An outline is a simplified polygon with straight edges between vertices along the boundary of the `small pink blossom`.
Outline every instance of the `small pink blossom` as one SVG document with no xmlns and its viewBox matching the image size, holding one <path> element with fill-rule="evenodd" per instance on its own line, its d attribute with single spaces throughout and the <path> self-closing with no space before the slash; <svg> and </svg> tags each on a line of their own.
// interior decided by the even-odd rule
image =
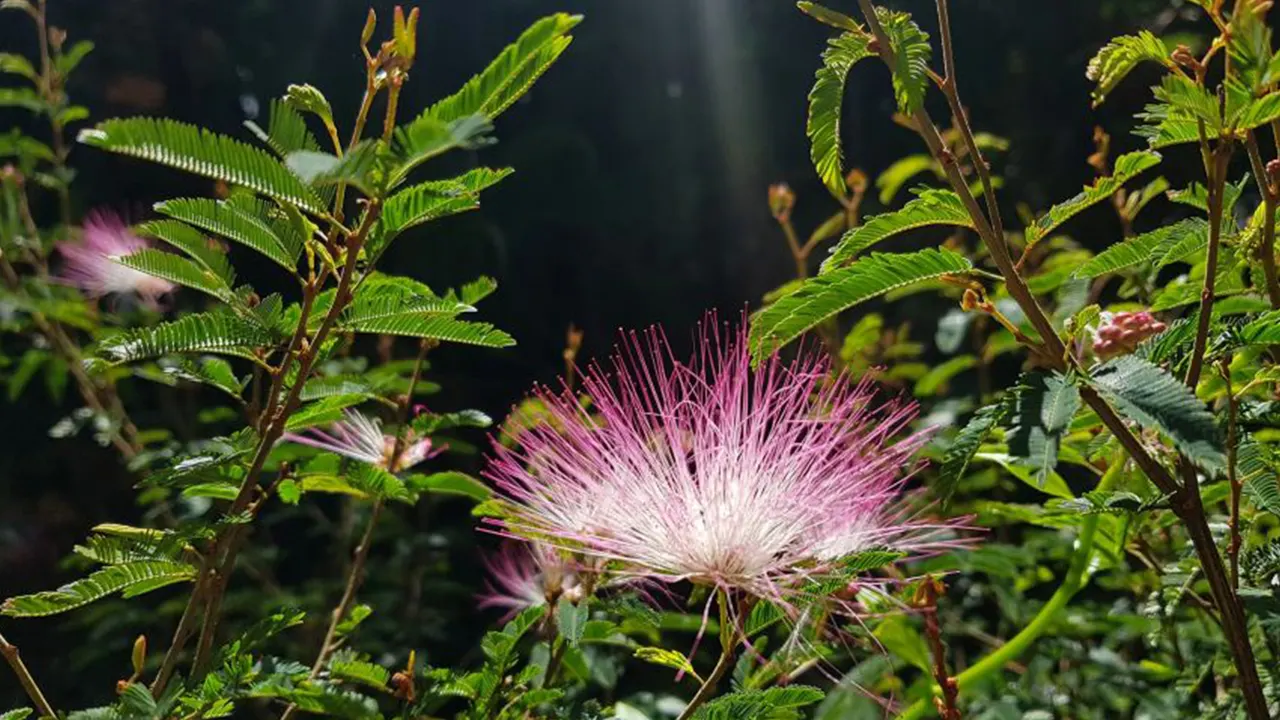
<svg viewBox="0 0 1280 720">
<path fill-rule="evenodd" d="M 56 246 L 64 261 L 60 275 L 63 280 L 95 298 L 111 294 L 135 294 L 144 301 L 154 306 L 158 298 L 172 292 L 176 286 L 168 281 L 128 267 L 118 262 L 119 258 L 130 255 L 151 246 L 148 242 L 136 236 L 118 214 L 101 210 L 90 213 L 84 221 L 81 243 L 63 242 Z"/>
<path fill-rule="evenodd" d="M 344 419 L 332 424 L 328 432 L 315 428 L 310 429 L 302 433 L 286 433 L 283 438 L 289 441 L 317 448 L 394 472 L 405 470 L 439 454 L 444 448 L 433 448 L 430 438 L 417 438 L 410 432 L 393 468 L 391 464 L 395 452 L 397 437 L 383 433 L 380 422 L 353 410 L 344 412 Z"/>
<path fill-rule="evenodd" d="M 489 576 L 485 586 L 487 591 L 479 597 L 479 607 L 484 608 L 503 608 L 513 614 L 527 608 L 543 605 L 550 600 L 563 596 L 575 602 L 581 599 L 583 590 L 576 571 L 557 550 L 542 544 L 508 541 L 498 551 L 484 558 L 484 564 Z"/>
<path fill-rule="evenodd" d="M 671 349 L 658 330 L 630 338 L 614 357 L 611 373 L 594 366 L 582 381 L 596 416 L 590 416 L 573 392 L 537 391 L 550 421 L 523 430 L 516 450 L 497 444 L 486 474 L 510 506 L 506 532 L 539 538 L 601 561 L 611 561 L 622 578 L 668 582 L 686 580 L 778 600 L 808 579 L 839 571 L 842 558 L 879 547 L 919 555 L 957 545 L 954 522 L 935 522 L 914 515 L 902 501 L 904 484 L 920 465 L 913 457 L 927 437 L 920 433 L 903 436 L 916 412 L 916 406 L 878 397 L 869 382 L 831 376 L 826 355 L 803 352 L 793 363 L 770 357 L 753 372 L 747 338 L 742 331 L 725 341 L 708 321 L 696 357 L 684 364 L 671 359 Z"/>
<path fill-rule="evenodd" d="M 1100 324 L 1094 332 L 1093 351 L 1102 360 L 1134 352 L 1141 342 L 1165 330 L 1167 326 L 1147 311 L 1130 312 L 1103 313 Z"/>
</svg>

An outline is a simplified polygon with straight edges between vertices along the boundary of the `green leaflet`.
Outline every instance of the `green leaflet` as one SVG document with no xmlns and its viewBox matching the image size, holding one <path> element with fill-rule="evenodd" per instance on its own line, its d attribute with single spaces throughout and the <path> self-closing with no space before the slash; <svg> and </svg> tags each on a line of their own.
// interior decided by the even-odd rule
<svg viewBox="0 0 1280 720">
<path fill-rule="evenodd" d="M 269 208 L 252 203 L 221 201 L 205 198 L 179 198 L 155 204 L 156 211 L 257 251 L 291 272 L 295 271 L 302 248 L 302 239 L 281 219 L 274 219 L 268 216 Z"/>
<path fill-rule="evenodd" d="M 1129 238 L 1112 245 L 1077 269 L 1072 276 L 1079 278 L 1092 278 L 1122 270 L 1149 261 L 1156 269 L 1183 260 L 1195 250 L 1207 243 L 1208 222 L 1200 218 L 1190 218 L 1180 222 Z"/>
<path fill-rule="evenodd" d="M 432 105 L 425 113 L 445 122 L 451 122 L 470 115 L 482 115 L 492 120 L 524 94 L 529 88 L 569 45 L 572 39 L 568 32 L 582 20 L 582 16 L 559 13 L 541 19 L 524 32 L 515 42 L 504 49 L 483 72 L 469 80 L 458 92 Z"/>
<path fill-rule="evenodd" d="M 1161 40 L 1148 31 L 1144 30 L 1133 36 L 1120 36 L 1113 39 L 1106 45 L 1089 61 L 1085 76 L 1096 84 L 1092 93 L 1093 104 L 1096 108 L 1105 101 L 1107 95 L 1141 62 L 1148 61 L 1159 63 L 1167 67 L 1172 67 L 1172 62 L 1169 58 L 1169 50 Z"/>
<path fill-rule="evenodd" d="M 108 151 L 136 157 L 247 188 L 318 214 L 326 212 L 321 199 L 281 163 L 265 151 L 234 139 L 173 120 L 137 117 L 104 121 L 93 128 L 82 130 L 78 137 L 80 142 Z"/>
<path fill-rule="evenodd" d="M 839 199 L 847 194 L 840 134 L 840 123 L 845 84 L 848 73 L 857 62 L 874 54 L 869 48 L 870 36 L 858 29 L 830 39 L 822 57 L 822 66 L 816 73 L 814 85 L 808 96 L 808 113 L 806 132 L 810 142 L 811 159 L 818 174 L 830 192 Z"/>
<path fill-rule="evenodd" d="M 922 31 L 908 13 L 891 11 L 882 7 L 876 7 L 876 14 L 893 50 L 892 78 L 899 111 L 908 116 L 922 108 L 929 81 L 929 65 L 932 51 L 928 34 Z"/>
<path fill-rule="evenodd" d="M 1081 404 L 1078 390 L 1071 378 L 1056 373 L 1052 374 L 1036 372 L 1024 375 L 1017 392 L 1013 410 L 1011 430 L 1007 437 L 1010 454 L 1029 461 L 1037 479 L 1042 483 L 1056 466 L 1061 438 Z"/>
<path fill-rule="evenodd" d="M 144 560 L 113 565 L 97 571 L 87 577 L 68 584 L 56 590 L 11 598 L 0 605 L 0 614 L 15 617 L 31 617 L 52 615 L 78 608 L 120 591 L 127 597 L 151 591 L 170 584 L 194 580 L 197 571 L 195 567 L 182 562 L 159 560 Z"/>
<path fill-rule="evenodd" d="M 914 253 L 892 254 L 874 253 L 851 265 L 806 280 L 796 290 L 756 313 L 752 318 L 749 338 L 756 364 L 766 356 L 824 320 L 848 308 L 893 289 L 948 274 L 961 273 L 971 269 L 971 263 L 962 256 L 946 250 L 926 249 Z"/>
<path fill-rule="evenodd" d="M 203 313 L 193 313 L 171 322 L 159 324 L 153 327 L 128 330 L 107 338 L 100 343 L 98 352 L 111 363 L 123 363 L 173 353 L 212 353 L 256 359 L 256 351 L 273 346 L 277 339 L 271 331 L 258 323 L 226 310 L 219 309 Z"/>
<path fill-rule="evenodd" d="M 1052 207 L 1047 213 L 1026 229 L 1027 243 L 1032 244 L 1041 240 L 1062 224 L 1080 212 L 1112 196 L 1128 181 L 1142 172 L 1158 164 L 1162 157 L 1157 153 L 1149 151 L 1135 151 L 1116 158 L 1112 175 L 1097 179 L 1093 185 L 1087 186 L 1076 196 Z"/>
<path fill-rule="evenodd" d="M 916 198 L 910 201 L 900 209 L 869 218 L 861 225 L 848 231 L 833 248 L 830 256 L 822 264 L 821 272 L 825 273 L 847 264 L 864 250 L 894 235 L 914 229 L 934 225 L 942 225 L 974 228 L 973 221 L 959 197 L 951 190 L 922 189 Z"/>
<path fill-rule="evenodd" d="M 1158 430 L 1173 440 L 1178 450 L 1209 473 L 1216 474 L 1226 466 L 1217 424 L 1205 405 L 1184 384 L 1162 369 L 1139 357 L 1131 355 L 1113 359 L 1094 369 L 1091 374 L 1091 384 L 1106 397 L 1120 414 L 1146 427 Z"/>
<path fill-rule="evenodd" d="M 132 254 L 114 259 L 114 261 L 126 267 L 190 288 L 203 292 L 225 302 L 230 302 L 235 298 L 232 290 L 218 274 L 200 267 L 197 263 L 175 254 L 151 248 L 145 248 Z"/>
</svg>

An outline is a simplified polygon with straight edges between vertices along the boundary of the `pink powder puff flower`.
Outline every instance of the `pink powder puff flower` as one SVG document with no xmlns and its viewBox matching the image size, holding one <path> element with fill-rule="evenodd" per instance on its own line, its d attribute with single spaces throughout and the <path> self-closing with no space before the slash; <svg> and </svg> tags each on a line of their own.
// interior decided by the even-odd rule
<svg viewBox="0 0 1280 720">
<path fill-rule="evenodd" d="M 826 355 L 804 352 L 792 363 L 771 357 L 753 372 L 744 331 L 724 341 L 710 319 L 704 326 L 696 356 L 687 363 L 675 362 L 660 331 L 631 336 L 614 357 L 611 374 L 595 366 L 584 375 L 583 388 L 597 417 L 590 417 L 573 392 L 535 391 L 551 421 L 525 429 L 515 450 L 497 443 L 486 474 L 509 505 L 504 532 L 542 539 L 602 561 L 612 561 L 621 580 L 690 581 L 782 602 L 809 580 L 841 572 L 841 560 L 863 551 L 881 548 L 918 555 L 966 544 L 955 537 L 956 522 L 934 522 L 913 514 L 902 499 L 904 485 L 920 464 L 912 458 L 927 439 L 925 433 L 900 437 L 916 414 L 916 406 L 878 397 L 868 381 L 852 382 L 842 375 L 833 379 Z"/>
<path fill-rule="evenodd" d="M 1094 332 L 1093 351 L 1099 358 L 1104 360 L 1134 352 L 1141 342 L 1165 330 L 1168 326 L 1146 311 L 1130 312 L 1102 313 L 1101 322 Z"/>
<path fill-rule="evenodd" d="M 172 292 L 176 287 L 173 283 L 128 267 L 118 262 L 120 258 L 150 247 L 150 243 L 134 235 L 121 216 L 111 211 L 99 210 L 89 214 L 84 221 L 81 243 L 67 242 L 58 243 L 57 248 L 64 261 L 60 277 L 67 283 L 79 288 L 89 296 L 96 298 L 111 294 L 135 294 L 148 304 L 154 307 L 158 298 Z"/>
<path fill-rule="evenodd" d="M 368 417 L 354 410 L 346 410 L 343 420 L 333 423 L 328 432 L 314 428 L 301 433 L 286 433 L 282 439 L 335 453 L 348 458 L 376 466 L 394 473 L 407 469 L 439 454 L 444 448 L 433 448 L 430 438 L 415 438 L 412 433 L 406 438 L 404 447 L 394 466 L 390 465 L 395 451 L 396 436 L 383 434 L 379 420 Z"/>
<path fill-rule="evenodd" d="M 576 571 L 556 549 L 537 543 L 506 541 L 499 550 L 483 559 L 489 577 L 485 585 L 485 593 L 479 596 L 479 607 L 484 608 L 504 608 L 512 615 L 527 608 L 546 604 L 551 600 L 562 596 L 576 602 L 582 599 L 583 590 Z"/>
</svg>

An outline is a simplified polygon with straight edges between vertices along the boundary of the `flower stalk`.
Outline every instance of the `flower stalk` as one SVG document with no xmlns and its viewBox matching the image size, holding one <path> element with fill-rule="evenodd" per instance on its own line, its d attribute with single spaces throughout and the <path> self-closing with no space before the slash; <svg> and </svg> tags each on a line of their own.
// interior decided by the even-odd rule
<svg viewBox="0 0 1280 720">
<path fill-rule="evenodd" d="M 25 692 L 43 718 L 57 718 L 57 714 L 21 658 L 18 648 L 7 641 L 4 636 L 0 634 L 0 654 L 16 675 Z"/>
</svg>

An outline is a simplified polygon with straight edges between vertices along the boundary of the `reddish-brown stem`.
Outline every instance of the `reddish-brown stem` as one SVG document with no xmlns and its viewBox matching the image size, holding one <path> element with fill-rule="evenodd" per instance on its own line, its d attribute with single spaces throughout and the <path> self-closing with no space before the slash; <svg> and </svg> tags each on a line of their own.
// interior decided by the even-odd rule
<svg viewBox="0 0 1280 720">
<path fill-rule="evenodd" d="M 1237 422 L 1238 410 L 1230 370 L 1230 358 L 1223 358 L 1218 365 L 1224 382 L 1227 405 L 1227 436 L 1226 440 L 1227 462 L 1227 472 L 1230 489 L 1230 508 L 1229 531 L 1230 535 L 1227 548 L 1233 591 L 1239 591 L 1239 554 L 1241 547 L 1241 519 L 1240 510 L 1242 485 L 1238 478 L 1237 463 L 1237 447 L 1238 437 Z"/>
<path fill-rule="evenodd" d="M 946 648 L 942 638 L 937 609 L 940 585 L 933 577 L 925 577 L 920 590 L 921 601 L 919 607 L 923 617 L 926 637 L 933 662 L 933 670 L 934 680 L 941 689 L 941 697 L 935 698 L 936 708 L 942 720 L 961 720 L 961 714 L 958 708 L 958 684 L 950 675 L 946 661 Z"/>
<path fill-rule="evenodd" d="M 1216 292 L 1216 280 L 1221 231 L 1227 168 L 1231 153 L 1230 143 L 1223 142 L 1211 151 L 1212 164 L 1209 170 L 1208 189 L 1209 231 L 1205 273 L 1201 295 L 1195 339 L 1186 378 L 1186 384 L 1194 390 L 1201 375 L 1212 317 L 1213 303 Z"/>
<path fill-rule="evenodd" d="M 26 694 L 31 700 L 42 717 L 56 718 L 57 714 L 46 698 L 39 686 L 21 658 L 18 648 L 7 641 L 4 636 L 0 634 L 0 653 L 16 675 Z"/>
<path fill-rule="evenodd" d="M 1280 309 L 1280 277 L 1278 277 L 1275 255 L 1276 212 L 1278 199 L 1277 194 L 1280 190 L 1274 186 L 1263 162 L 1255 134 L 1251 131 L 1247 134 L 1246 147 L 1255 180 L 1263 199 L 1264 211 L 1262 238 L 1258 251 L 1263 270 L 1267 293 L 1273 309 Z"/>
</svg>

